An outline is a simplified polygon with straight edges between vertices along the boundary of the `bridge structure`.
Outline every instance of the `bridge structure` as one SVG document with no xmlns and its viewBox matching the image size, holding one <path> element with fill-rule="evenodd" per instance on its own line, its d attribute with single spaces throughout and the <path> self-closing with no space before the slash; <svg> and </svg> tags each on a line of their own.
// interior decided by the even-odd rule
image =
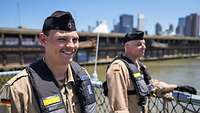
<svg viewBox="0 0 200 113">
<path fill-rule="evenodd" d="M 0 28 L 0 66 L 3 67 L 13 65 L 24 65 L 28 64 L 34 60 L 43 56 L 43 49 L 40 45 L 38 39 L 38 33 L 41 31 L 37 29 L 26 29 L 22 28 L 18 29 L 8 28 Z M 172 58 L 193 57 L 200 56 L 200 37 L 186 37 L 164 36 L 149 36 L 145 36 L 147 49 L 143 60 L 150 60 Z M 107 62 L 111 61 L 114 57 L 123 53 L 122 39 L 125 34 L 117 33 L 99 33 L 99 43 L 98 62 Z M 78 32 L 79 36 L 80 45 L 79 50 L 76 55 L 74 60 L 75 60 L 81 63 L 93 63 L 95 59 L 97 33 L 82 32 Z"/>
</svg>

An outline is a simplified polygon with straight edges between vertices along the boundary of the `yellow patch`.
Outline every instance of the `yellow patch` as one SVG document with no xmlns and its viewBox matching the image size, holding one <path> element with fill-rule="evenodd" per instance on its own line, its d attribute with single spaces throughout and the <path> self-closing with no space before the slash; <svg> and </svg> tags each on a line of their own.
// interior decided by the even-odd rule
<svg viewBox="0 0 200 113">
<path fill-rule="evenodd" d="M 139 72 L 137 72 L 132 75 L 136 78 L 141 77 L 141 73 Z"/>
<path fill-rule="evenodd" d="M 43 102 L 44 106 L 46 106 L 57 103 L 61 101 L 61 98 L 60 97 L 56 95 L 56 96 L 49 97 L 44 99 Z"/>
</svg>

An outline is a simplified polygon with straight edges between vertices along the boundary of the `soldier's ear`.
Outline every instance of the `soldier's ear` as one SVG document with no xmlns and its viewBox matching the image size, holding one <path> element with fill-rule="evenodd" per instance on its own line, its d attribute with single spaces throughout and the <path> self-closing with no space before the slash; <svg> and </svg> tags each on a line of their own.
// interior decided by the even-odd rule
<svg viewBox="0 0 200 113">
<path fill-rule="evenodd" d="M 47 42 L 47 38 L 49 38 L 42 32 L 40 33 L 39 34 L 39 41 L 42 47 L 43 46 L 44 47 L 45 46 Z"/>
</svg>

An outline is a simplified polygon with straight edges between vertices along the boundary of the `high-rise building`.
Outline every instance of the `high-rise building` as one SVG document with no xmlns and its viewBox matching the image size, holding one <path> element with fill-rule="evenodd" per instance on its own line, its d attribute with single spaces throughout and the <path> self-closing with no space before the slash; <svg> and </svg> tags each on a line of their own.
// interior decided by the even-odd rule
<svg viewBox="0 0 200 113">
<path fill-rule="evenodd" d="M 198 14 L 194 13 L 192 14 L 191 14 L 188 16 L 186 16 L 185 30 L 183 31 L 185 31 L 184 34 L 185 36 L 198 37 L 199 35 L 199 28 L 200 24 L 199 26 L 200 22 L 199 23 L 200 19 L 199 21 L 200 17 Z"/>
<path fill-rule="evenodd" d="M 155 26 L 155 34 L 157 35 L 161 35 L 162 33 L 162 28 L 161 24 L 157 22 Z"/>
<path fill-rule="evenodd" d="M 184 33 L 185 36 L 191 36 L 191 27 L 192 23 L 191 25 L 192 19 L 192 17 L 190 16 L 186 16 L 185 26 Z"/>
<path fill-rule="evenodd" d="M 133 30 L 133 16 L 132 15 L 124 14 L 122 16 L 121 14 L 119 20 L 120 18 L 120 22 L 118 24 L 114 25 L 114 29 L 113 32 L 117 32 L 122 33 L 132 32 Z"/>
<path fill-rule="evenodd" d="M 174 28 L 172 24 L 170 24 L 169 27 L 169 31 L 172 32 L 174 31 Z"/>
<path fill-rule="evenodd" d="M 186 18 L 182 17 L 178 19 L 178 24 L 176 30 L 176 35 L 180 36 L 184 36 L 185 23 L 185 19 Z"/>
<path fill-rule="evenodd" d="M 88 25 L 88 29 L 87 32 L 92 32 L 94 28 L 90 25 Z"/>
<path fill-rule="evenodd" d="M 123 33 L 131 32 L 133 28 L 133 16 L 131 15 L 124 14 L 120 16 L 120 31 Z"/>
<path fill-rule="evenodd" d="M 108 33 L 111 31 L 108 30 L 108 26 L 106 21 L 98 21 L 96 25 L 97 25 L 92 32 L 101 33 Z"/>
<path fill-rule="evenodd" d="M 111 32 L 120 32 L 120 24 L 118 22 L 115 26 L 114 24 L 114 30 Z"/>
<path fill-rule="evenodd" d="M 169 24 L 169 28 L 162 32 L 162 35 L 173 35 L 174 28 L 172 24 Z"/>
<path fill-rule="evenodd" d="M 192 18 L 192 25 L 191 36 L 196 37 L 200 36 L 199 35 L 199 29 L 200 21 L 199 23 L 200 19 L 199 21 L 200 17 L 199 15 L 194 13 L 195 14 L 191 14 Z"/>
<path fill-rule="evenodd" d="M 144 22 L 144 14 L 140 13 L 139 12 L 138 17 L 137 30 L 144 31 L 145 31 Z"/>
</svg>

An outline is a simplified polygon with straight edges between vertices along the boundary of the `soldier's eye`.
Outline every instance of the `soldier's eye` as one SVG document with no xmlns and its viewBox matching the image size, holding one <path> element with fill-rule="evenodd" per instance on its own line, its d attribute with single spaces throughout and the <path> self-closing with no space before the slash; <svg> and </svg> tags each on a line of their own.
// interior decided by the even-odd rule
<svg viewBox="0 0 200 113">
<path fill-rule="evenodd" d="M 59 38 L 58 41 L 63 42 L 67 40 L 64 38 Z"/>
<path fill-rule="evenodd" d="M 76 43 L 80 40 L 78 38 L 74 38 L 72 39 L 73 43 Z"/>
</svg>

